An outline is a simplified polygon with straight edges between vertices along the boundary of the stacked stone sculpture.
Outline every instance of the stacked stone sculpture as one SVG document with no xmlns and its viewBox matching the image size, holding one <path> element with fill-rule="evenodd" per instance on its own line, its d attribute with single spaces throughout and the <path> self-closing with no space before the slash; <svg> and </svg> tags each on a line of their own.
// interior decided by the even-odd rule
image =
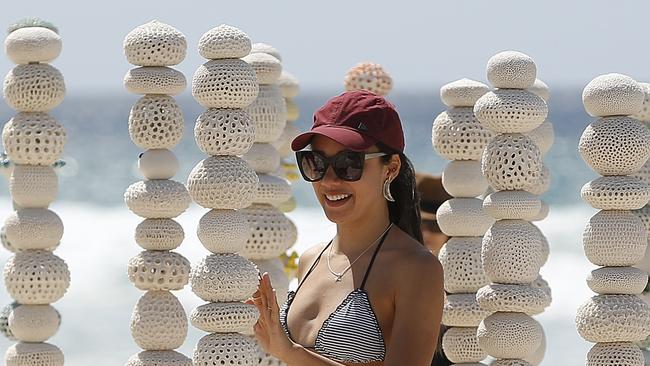
<svg viewBox="0 0 650 366">
<path fill-rule="evenodd" d="M 380 64 L 369 62 L 364 62 L 356 65 L 348 70 L 344 78 L 344 86 L 346 91 L 361 90 L 367 90 L 379 95 L 385 96 L 391 91 L 393 84 L 392 78 L 390 76 L 383 68 Z"/>
<path fill-rule="evenodd" d="M 27 19 L 10 26 L 5 43 L 5 50 L 9 59 L 17 65 L 5 76 L 3 91 L 6 103 L 18 113 L 4 125 L 2 136 L 6 156 L 13 166 L 9 181 L 10 194 L 14 203 L 14 210 L 4 223 L 4 241 L 14 253 L 4 266 L 4 280 L 7 291 L 16 302 L 6 309 L 8 334 L 18 342 L 8 348 L 5 354 L 5 366 L 62 366 L 64 362 L 63 352 L 56 346 L 45 342 L 59 330 L 61 318 L 57 310 L 50 305 L 63 297 L 70 283 L 70 274 L 66 263 L 52 252 L 59 246 L 64 230 L 63 222 L 55 212 L 47 208 L 55 200 L 58 192 L 58 178 L 52 166 L 62 154 L 66 140 L 66 131 L 48 112 L 59 105 L 64 98 L 66 89 L 62 73 L 49 63 L 60 55 L 62 40 L 56 27 L 38 19 Z"/>
<path fill-rule="evenodd" d="M 181 245 L 184 239 L 184 231 L 180 224 L 173 219 L 188 209 L 191 199 L 187 189 L 183 184 L 171 179 L 179 169 L 179 163 L 171 149 L 179 143 L 184 131 L 184 118 L 180 108 L 172 96 L 182 92 L 186 86 L 184 74 L 170 67 L 181 63 L 185 57 L 187 46 L 185 36 L 175 28 L 162 22 L 154 21 L 137 27 L 127 34 L 123 42 L 124 52 L 129 63 L 140 67 L 129 70 L 124 78 L 124 85 L 129 92 L 143 95 L 130 110 L 128 127 L 131 140 L 144 151 L 138 159 L 139 170 L 145 179 L 129 186 L 123 196 L 130 211 L 145 219 L 136 228 L 135 241 L 144 250 L 130 260 L 128 264 L 128 277 L 135 287 L 145 292 L 135 306 L 131 320 L 131 334 L 137 345 L 144 350 L 132 356 L 127 362 L 127 366 L 172 365 L 177 366 L 192 366 L 191 359 L 173 350 L 181 347 L 187 337 L 188 325 L 187 316 L 181 303 L 170 291 L 180 290 L 189 282 L 190 262 L 181 255 L 172 251 Z"/>
<path fill-rule="evenodd" d="M 226 25 L 220 25 L 203 34 L 199 41 L 199 54 L 209 60 L 198 68 L 192 79 L 192 94 L 196 101 L 206 109 L 197 119 L 194 132 L 197 145 L 208 157 L 197 164 L 188 177 L 187 186 L 192 199 L 201 206 L 210 209 L 200 220 L 197 231 L 198 237 L 205 248 L 211 252 L 192 268 L 190 279 L 192 291 L 207 303 L 194 309 L 190 317 L 192 325 L 210 334 L 201 338 L 194 351 L 193 366 L 234 365 L 257 365 L 259 361 L 257 343 L 248 335 L 259 316 L 256 306 L 242 302 L 252 296 L 258 286 L 258 271 L 256 265 L 237 253 L 243 253 L 248 240 L 257 233 L 252 230 L 246 214 L 241 209 L 249 207 L 258 195 L 258 178 L 253 168 L 240 157 L 252 147 L 257 133 L 263 134 L 265 130 L 263 126 L 257 130 L 255 123 L 245 108 L 255 101 L 259 92 L 258 81 L 254 68 L 242 58 L 248 55 L 251 50 L 251 39 L 238 28 Z"/>
<path fill-rule="evenodd" d="M 474 103 L 489 89 L 485 84 L 473 80 L 463 79 L 442 86 L 440 94 L 443 102 L 449 108 L 436 117 L 433 123 L 432 136 L 433 148 L 444 158 L 451 160 L 444 169 L 442 180 L 445 190 L 454 197 L 441 205 L 437 212 L 437 220 L 442 231 L 452 238 L 440 249 L 439 257 L 445 273 L 444 285 L 446 293 L 443 315 L 443 324 L 449 327 L 443 336 L 442 345 L 448 359 L 455 364 L 476 364 L 487 356 L 479 347 L 476 334 L 480 321 L 491 313 L 480 308 L 475 298 L 476 292 L 488 282 L 481 266 L 481 247 L 482 237 L 494 221 L 483 208 L 483 200 L 476 197 L 485 193 L 488 188 L 488 184 L 481 172 L 479 160 L 484 149 L 492 137 L 492 133 L 480 125 L 473 112 Z"/>
<path fill-rule="evenodd" d="M 581 191 L 582 198 L 593 207 L 600 210 L 587 223 L 583 236 L 583 247 L 588 260 L 599 267 L 588 275 L 587 284 L 596 294 L 579 307 L 576 317 L 577 330 L 584 339 L 595 344 L 587 354 L 587 366 L 613 365 L 628 366 L 644 366 L 644 355 L 635 343 L 645 339 L 650 332 L 650 306 L 639 297 L 648 282 L 648 273 L 633 266 L 641 262 L 647 247 L 647 231 L 643 221 L 630 210 L 643 209 L 650 197 L 650 186 L 634 175 L 644 166 L 650 156 L 650 132 L 643 123 L 630 117 L 641 112 L 644 99 L 644 89 L 632 78 L 619 74 L 607 74 L 596 77 L 584 88 L 582 98 L 586 112 L 597 119 L 586 128 L 580 139 L 579 151 L 584 161 L 596 172 L 602 176 L 584 185 Z"/>
<path fill-rule="evenodd" d="M 477 291 L 476 300 L 482 309 L 493 313 L 480 322 L 477 333 L 480 348 L 496 359 L 491 365 L 533 365 L 527 359 L 541 348 L 543 336 L 542 326 L 530 316 L 540 312 L 550 304 L 550 296 L 541 288 L 533 284 L 545 259 L 543 240 L 541 232 L 529 222 L 539 216 L 541 208 L 541 200 L 529 191 L 538 184 L 542 168 L 541 151 L 531 138 L 525 135 L 537 128 L 545 121 L 548 112 L 546 102 L 535 93 L 525 90 L 533 86 L 536 78 L 536 65 L 530 56 L 514 51 L 506 51 L 493 56 L 487 63 L 487 79 L 496 89 L 485 94 L 474 104 L 474 112 L 483 127 L 497 134 L 487 146 L 482 156 L 481 169 L 489 184 L 496 191 L 484 198 L 483 207 L 496 221 L 488 230 L 483 238 L 481 257 L 484 272 L 491 283 Z"/>
</svg>

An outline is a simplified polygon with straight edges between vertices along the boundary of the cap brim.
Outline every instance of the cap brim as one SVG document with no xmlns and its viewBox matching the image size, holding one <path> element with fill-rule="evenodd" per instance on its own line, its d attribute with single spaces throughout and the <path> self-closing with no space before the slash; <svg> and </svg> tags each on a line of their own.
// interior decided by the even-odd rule
<svg viewBox="0 0 650 366">
<path fill-rule="evenodd" d="M 293 151 L 298 151 L 303 149 L 310 143 L 312 138 L 316 135 L 327 137 L 346 147 L 348 149 L 354 151 L 363 151 L 377 143 L 377 140 L 367 135 L 365 135 L 355 130 L 341 126 L 327 126 L 320 126 L 299 135 L 292 140 L 291 147 Z"/>
</svg>

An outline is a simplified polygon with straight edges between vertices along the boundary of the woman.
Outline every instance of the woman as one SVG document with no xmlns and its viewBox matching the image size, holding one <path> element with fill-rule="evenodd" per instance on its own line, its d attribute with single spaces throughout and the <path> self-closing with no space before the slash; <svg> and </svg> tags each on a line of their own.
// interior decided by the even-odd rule
<svg viewBox="0 0 650 366">
<path fill-rule="evenodd" d="M 443 277 L 441 265 L 423 244 L 413 168 L 403 153 L 404 141 L 400 119 L 393 106 L 383 98 L 367 91 L 345 92 L 331 99 L 314 114 L 314 124 L 309 132 L 299 135 L 292 143 L 303 178 L 310 182 L 327 218 L 337 224 L 337 234 L 330 242 L 314 246 L 301 255 L 298 269 L 299 285 L 295 292 L 290 292 L 286 303 L 279 307 L 267 273 L 262 276 L 258 290 L 248 302 L 255 304 L 260 312 L 260 317 L 254 328 L 256 337 L 266 351 L 291 366 L 347 365 L 430 366 L 436 347 L 443 305 Z"/>
</svg>

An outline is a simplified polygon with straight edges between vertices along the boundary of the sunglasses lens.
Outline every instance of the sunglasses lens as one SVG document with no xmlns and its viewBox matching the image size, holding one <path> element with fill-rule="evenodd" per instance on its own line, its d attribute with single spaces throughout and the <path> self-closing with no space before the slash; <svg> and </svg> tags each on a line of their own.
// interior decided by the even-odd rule
<svg viewBox="0 0 650 366">
<path fill-rule="evenodd" d="M 321 156 L 310 151 L 302 151 L 297 154 L 297 158 L 300 170 L 302 174 L 304 179 L 308 181 L 315 181 L 319 180 L 323 177 L 327 167 L 326 162 Z"/>
<path fill-rule="evenodd" d="M 364 163 L 364 154 L 362 153 L 347 151 L 337 154 L 332 164 L 336 175 L 340 178 L 347 181 L 356 181 L 360 179 L 362 175 Z"/>
</svg>

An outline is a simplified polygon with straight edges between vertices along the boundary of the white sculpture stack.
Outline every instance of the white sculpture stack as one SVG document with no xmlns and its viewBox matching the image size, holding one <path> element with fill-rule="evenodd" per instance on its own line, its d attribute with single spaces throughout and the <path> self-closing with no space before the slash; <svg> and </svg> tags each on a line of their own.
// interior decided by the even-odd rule
<svg viewBox="0 0 650 366">
<path fill-rule="evenodd" d="M 476 364 L 487 356 L 479 347 L 476 335 L 478 324 L 490 313 L 481 309 L 475 299 L 476 291 L 488 283 L 487 279 L 481 266 L 481 250 L 482 236 L 493 223 L 494 219 L 486 213 L 482 206 L 483 200 L 476 197 L 484 194 L 488 188 L 488 183 L 482 174 L 479 160 L 485 147 L 492 137 L 491 132 L 480 125 L 473 112 L 474 103 L 489 90 L 483 83 L 467 79 L 462 79 L 443 86 L 440 91 L 442 102 L 450 108 L 436 117 L 433 123 L 432 136 L 433 148 L 443 157 L 450 160 L 443 172 L 442 181 L 444 188 L 453 198 L 442 204 L 435 215 L 442 232 L 451 237 L 440 250 L 439 258 L 444 270 L 445 278 L 444 284 L 446 293 L 442 323 L 449 327 L 443 336 L 442 344 L 446 357 L 455 364 Z"/>
<path fill-rule="evenodd" d="M 63 127 L 47 113 L 61 103 L 66 91 L 63 77 L 59 70 L 47 63 L 59 56 L 62 46 L 62 41 L 57 29 L 49 23 L 36 19 L 26 19 L 11 26 L 5 42 L 5 50 L 11 61 L 17 64 L 5 77 L 3 90 L 6 103 L 18 113 L 4 125 L 2 137 L 6 154 L 13 167 L 9 182 L 9 186 L 15 209 L 6 220 L 4 229 L 7 241 L 15 253 L 7 262 L 4 268 L 4 281 L 8 292 L 18 305 L 8 314 L 8 326 L 11 334 L 18 342 L 7 349 L 5 356 L 5 366 L 62 366 L 64 362 L 63 352 L 54 345 L 45 342 L 58 331 L 61 319 L 56 309 L 50 305 L 63 297 L 70 283 L 70 275 L 66 262 L 51 252 L 59 246 L 64 230 L 63 223 L 59 216 L 47 208 L 56 198 L 58 191 L 58 178 L 52 166 L 62 154 L 66 140 L 66 133 Z"/>
<path fill-rule="evenodd" d="M 393 82 L 391 77 L 383 68 L 380 64 L 369 62 L 362 62 L 348 70 L 344 78 L 344 87 L 346 91 L 361 90 L 367 90 L 379 95 L 384 96 L 388 94 L 392 90 Z"/>
<path fill-rule="evenodd" d="M 497 360 L 491 365 L 532 365 L 527 359 L 533 356 L 542 344 L 543 334 L 541 325 L 529 315 L 541 313 L 550 303 L 549 295 L 542 289 L 532 285 L 537 278 L 545 256 L 542 236 L 539 230 L 529 222 L 539 215 L 542 206 L 539 198 L 527 190 L 538 184 L 542 167 L 541 152 L 533 140 L 525 135 L 542 124 L 547 116 L 547 106 L 543 99 L 526 89 L 532 87 L 536 78 L 536 65 L 529 56 L 515 51 L 505 51 L 494 56 L 487 62 L 487 78 L 496 89 L 483 95 L 474 105 L 474 113 L 483 126 L 497 134 L 483 152 L 481 168 L 488 182 L 495 192 L 486 197 L 483 204 L 484 209 L 497 220 L 489 229 L 483 238 L 481 258 L 484 271 L 491 283 L 477 291 L 476 299 L 481 308 L 494 313 L 485 318 L 479 325 L 477 334 L 480 347 Z"/>
<path fill-rule="evenodd" d="M 257 98 L 259 90 L 254 68 L 240 58 L 247 56 L 251 49 L 250 39 L 244 32 L 232 26 L 221 25 L 203 34 L 199 41 L 199 54 L 209 60 L 197 69 L 192 80 L 192 94 L 199 104 L 208 109 L 197 118 L 194 132 L 197 146 L 210 157 L 199 162 L 189 174 L 187 186 L 192 199 L 201 206 L 211 210 L 200 219 L 197 231 L 199 240 L 211 253 L 192 268 L 190 279 L 192 291 L 207 303 L 196 308 L 189 317 L 193 325 L 209 334 L 201 338 L 194 351 L 193 366 L 234 365 L 258 365 L 259 357 L 256 342 L 244 333 L 248 334 L 259 317 L 259 313 L 254 305 L 243 302 L 252 296 L 258 286 L 258 270 L 254 264 L 240 255 L 253 232 L 246 216 L 241 210 L 252 203 L 258 191 L 258 178 L 254 171 L 240 156 L 246 153 L 253 145 L 256 129 L 255 123 L 244 109 Z"/>
<path fill-rule="evenodd" d="M 650 187 L 640 179 L 633 176 L 646 162 L 650 156 L 650 132 L 643 123 L 630 117 L 641 110 L 644 98 L 643 88 L 630 77 L 619 74 L 606 74 L 593 79 L 585 88 L 582 95 L 585 111 L 598 119 L 585 128 L 580 140 L 579 151 L 584 161 L 595 171 L 602 176 L 584 185 L 581 191 L 582 198 L 593 207 L 600 210 L 587 223 L 583 236 L 583 247 L 588 260 L 601 268 L 592 271 L 586 280 L 589 287 L 596 294 L 579 307 L 576 317 L 577 331 L 587 341 L 596 343 L 587 355 L 587 366 L 613 365 L 628 366 L 644 366 L 643 354 L 635 342 L 645 339 L 650 332 L 650 306 L 638 296 L 648 284 L 647 272 L 632 266 L 642 261 L 647 245 L 647 233 L 643 221 L 630 211 L 644 207 L 650 197 Z"/>
<path fill-rule="evenodd" d="M 134 28 L 124 39 L 124 52 L 129 63 L 140 67 L 129 70 L 124 79 L 124 85 L 129 92 L 143 95 L 132 108 L 129 117 L 129 133 L 133 142 L 144 151 L 138 159 L 139 170 L 145 179 L 129 186 L 124 195 L 125 202 L 131 211 L 144 219 L 136 228 L 135 241 L 144 250 L 130 260 L 128 264 L 128 277 L 135 287 L 146 292 L 135 305 L 131 320 L 131 333 L 137 345 L 144 350 L 132 356 L 126 366 L 172 365 L 177 366 L 191 366 L 191 359 L 173 350 L 181 347 L 187 337 L 188 325 L 187 316 L 181 303 L 170 291 L 181 290 L 189 281 L 190 264 L 188 260 L 172 250 L 180 246 L 184 238 L 184 231 L 180 224 L 173 219 L 184 212 L 190 205 L 190 197 L 184 185 L 171 179 L 179 168 L 179 163 L 171 149 L 179 143 L 183 134 L 184 120 L 181 110 L 172 96 L 182 92 L 186 86 L 186 79 L 182 73 L 169 67 L 183 62 L 187 47 L 185 36 L 175 28 L 162 22 L 153 21 Z"/>
</svg>

